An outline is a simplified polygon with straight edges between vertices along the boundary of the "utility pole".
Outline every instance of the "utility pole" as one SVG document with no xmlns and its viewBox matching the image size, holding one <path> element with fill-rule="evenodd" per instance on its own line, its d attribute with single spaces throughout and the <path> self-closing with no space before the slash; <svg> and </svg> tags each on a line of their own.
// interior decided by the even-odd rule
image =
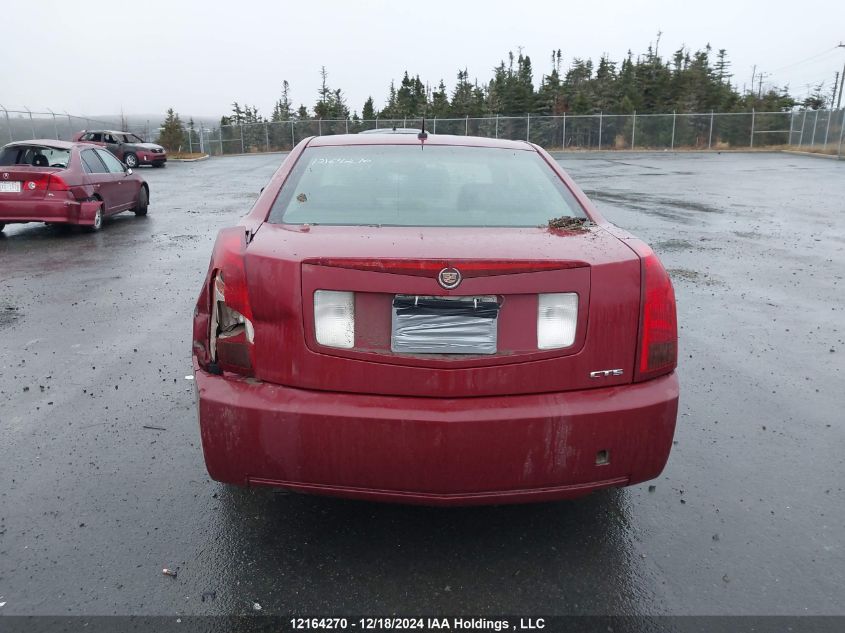
<svg viewBox="0 0 845 633">
<path fill-rule="evenodd" d="M 845 65 L 844 63 L 842 73 L 840 76 L 840 82 L 839 93 L 837 103 L 837 110 L 841 106 L 842 96 L 843 87 L 845 87 Z M 836 47 L 841 48 L 845 48 L 845 43 L 840 42 L 840 44 Z"/>
<path fill-rule="evenodd" d="M 833 93 L 831 99 L 831 109 L 836 101 L 837 92 L 840 74 L 839 71 L 836 71 L 835 78 L 833 84 Z"/>
<path fill-rule="evenodd" d="M 770 74 L 768 73 L 764 73 L 761 71 L 758 76 L 758 99 L 760 99 L 762 95 L 762 83 L 764 78 L 770 76 Z M 753 84 L 752 86 L 752 91 L 753 89 Z"/>
</svg>

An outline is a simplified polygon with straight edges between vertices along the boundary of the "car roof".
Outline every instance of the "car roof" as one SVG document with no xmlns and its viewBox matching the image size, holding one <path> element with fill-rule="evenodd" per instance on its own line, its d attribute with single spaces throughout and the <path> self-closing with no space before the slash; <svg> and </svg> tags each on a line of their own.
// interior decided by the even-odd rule
<svg viewBox="0 0 845 633">
<path fill-rule="evenodd" d="M 308 142 L 309 147 L 365 145 L 419 145 L 421 142 L 416 135 L 408 134 L 344 134 L 313 137 Z M 536 151 L 532 145 L 524 141 L 516 141 L 474 136 L 467 136 L 432 134 L 423 142 L 428 145 L 464 146 Z"/>
<path fill-rule="evenodd" d="M 17 146 L 22 146 L 33 145 L 58 149 L 70 149 L 76 145 L 76 142 L 66 141 L 51 139 L 30 139 L 32 140 L 18 141 L 9 143 L 4 147 Z"/>
<path fill-rule="evenodd" d="M 418 128 L 406 128 L 377 128 L 368 130 L 364 130 L 358 133 L 360 134 L 419 134 L 422 130 Z"/>
<path fill-rule="evenodd" d="M 96 144 L 84 141 L 67 141 L 47 139 L 32 139 L 34 140 L 18 141 L 6 144 L 4 147 L 31 146 L 43 147 L 55 149 L 68 150 L 75 148 L 86 148 L 99 149 L 108 151 Z"/>
<path fill-rule="evenodd" d="M 115 130 L 95 129 L 90 130 L 84 130 L 84 133 L 101 133 L 122 134 L 134 134 L 131 132 Z"/>
</svg>

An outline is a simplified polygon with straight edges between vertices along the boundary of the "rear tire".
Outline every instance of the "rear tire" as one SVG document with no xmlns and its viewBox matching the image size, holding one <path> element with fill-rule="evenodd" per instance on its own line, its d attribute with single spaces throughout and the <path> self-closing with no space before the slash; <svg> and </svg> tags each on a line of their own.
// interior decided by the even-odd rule
<svg viewBox="0 0 845 633">
<path fill-rule="evenodd" d="M 0 223 L 0 232 L 2 232 L 4 230 L 5 226 L 5 224 Z"/>
<path fill-rule="evenodd" d="M 139 192 L 137 205 L 134 210 L 135 216 L 146 216 L 148 212 L 149 195 L 146 187 L 142 186 Z"/>
<path fill-rule="evenodd" d="M 129 168 L 136 168 L 138 165 L 138 159 L 136 154 L 130 152 L 125 154 L 124 161 L 125 165 Z"/>
<path fill-rule="evenodd" d="M 155 168 L 161 168 L 165 166 L 165 163 L 163 162 L 155 162 L 151 165 Z"/>
<path fill-rule="evenodd" d="M 103 222 L 104 218 L 103 209 L 103 203 L 101 203 L 95 215 L 93 224 L 87 227 L 90 232 L 98 232 L 102 227 Z"/>
</svg>

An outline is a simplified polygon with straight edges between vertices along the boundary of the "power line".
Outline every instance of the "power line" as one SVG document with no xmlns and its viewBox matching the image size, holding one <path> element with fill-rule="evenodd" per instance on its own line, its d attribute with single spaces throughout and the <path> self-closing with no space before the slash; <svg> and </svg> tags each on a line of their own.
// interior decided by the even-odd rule
<svg viewBox="0 0 845 633">
<path fill-rule="evenodd" d="M 819 58 L 829 54 L 837 50 L 838 46 L 834 46 L 822 52 L 802 60 L 792 63 L 786 65 L 775 69 L 771 72 L 777 72 L 786 69 L 794 67 Z"/>
</svg>

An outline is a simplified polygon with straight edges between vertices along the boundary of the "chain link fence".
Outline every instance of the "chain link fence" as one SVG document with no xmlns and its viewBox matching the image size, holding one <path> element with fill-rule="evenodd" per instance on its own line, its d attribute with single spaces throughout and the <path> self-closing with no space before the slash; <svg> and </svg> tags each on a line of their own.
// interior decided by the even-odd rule
<svg viewBox="0 0 845 633">
<path fill-rule="evenodd" d="M 666 114 L 523 116 L 505 116 L 426 119 L 427 129 L 434 134 L 471 135 L 533 142 L 550 150 L 661 150 L 800 149 L 842 156 L 845 127 L 845 109 L 809 111 L 686 114 L 676 113 Z M 350 120 L 296 120 L 223 126 L 194 133 L 194 146 L 202 143 L 205 152 L 215 155 L 287 151 L 304 137 L 363 132 L 367 130 L 400 127 L 420 128 L 423 120 L 411 117 L 399 119 Z"/>
<path fill-rule="evenodd" d="M 149 122 L 128 125 L 117 120 L 107 120 L 50 111 L 46 112 L 7 109 L 0 104 L 0 144 L 21 140 L 42 139 L 72 140 L 73 135 L 83 130 L 100 129 L 121 130 L 134 133 L 149 141 L 158 134 L 158 125 L 151 127 Z"/>
<path fill-rule="evenodd" d="M 546 116 L 500 116 L 426 119 L 427 129 L 434 134 L 471 135 L 533 142 L 550 150 L 699 150 L 798 149 L 843 156 L 843 134 L 845 130 L 845 109 L 779 112 L 634 114 L 622 115 L 603 114 Z M 184 129 L 182 145 L 176 151 L 217 155 L 287 151 L 305 137 L 362 132 L 366 130 L 402 127 L 421 128 L 422 119 L 409 117 L 400 119 L 338 120 L 309 119 L 209 127 L 201 123 L 198 128 Z M 0 106 L 0 140 L 24 140 L 32 138 L 52 138 L 70 140 L 73 134 L 83 129 L 101 128 L 131 131 L 152 142 L 158 136 L 158 126 L 130 125 L 61 113 L 9 110 Z"/>
</svg>

